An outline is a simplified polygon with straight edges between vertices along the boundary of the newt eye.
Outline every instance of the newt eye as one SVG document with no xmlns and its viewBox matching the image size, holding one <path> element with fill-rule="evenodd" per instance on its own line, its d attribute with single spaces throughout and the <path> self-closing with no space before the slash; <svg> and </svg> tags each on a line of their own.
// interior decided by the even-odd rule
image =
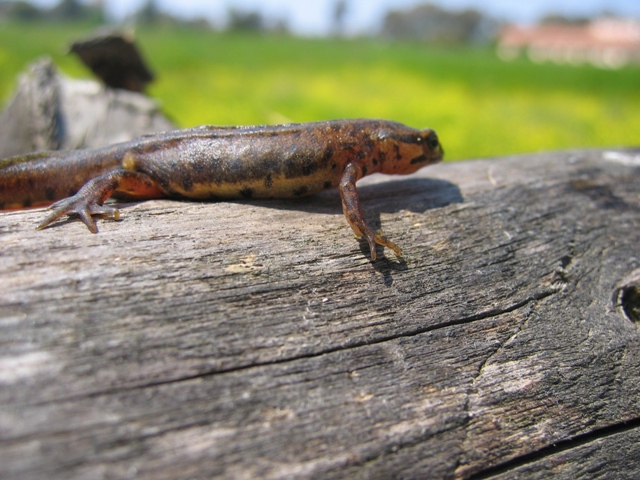
<svg viewBox="0 0 640 480">
<path fill-rule="evenodd" d="M 434 150 L 438 148 L 439 144 L 439 142 L 437 136 L 433 135 L 431 136 L 430 136 L 426 139 L 428 147 Z"/>
</svg>

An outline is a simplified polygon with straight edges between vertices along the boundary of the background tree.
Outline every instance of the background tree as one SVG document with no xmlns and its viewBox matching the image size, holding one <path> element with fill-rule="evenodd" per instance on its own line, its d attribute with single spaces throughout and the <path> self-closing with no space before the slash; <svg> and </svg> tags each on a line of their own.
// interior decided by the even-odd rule
<svg viewBox="0 0 640 480">
<path fill-rule="evenodd" d="M 334 4 L 333 15 L 333 29 L 334 35 L 339 36 L 344 35 L 344 31 L 345 17 L 348 10 L 348 2 L 345 0 L 339 0 Z"/>
<path fill-rule="evenodd" d="M 228 11 L 228 18 L 227 29 L 230 31 L 257 32 L 261 32 L 265 30 L 265 23 L 262 14 L 257 11 L 246 11 L 230 8 Z"/>
<path fill-rule="evenodd" d="M 103 23 L 105 18 L 103 4 L 99 1 L 89 5 L 82 3 L 78 0 L 62 0 L 49 11 L 44 13 L 46 17 L 64 21 L 89 21 L 93 23 Z"/>
<path fill-rule="evenodd" d="M 85 11 L 85 6 L 81 4 L 78 0 L 61 0 L 51 11 L 51 15 L 57 18 L 67 20 L 77 20 L 83 18 Z"/>
<path fill-rule="evenodd" d="M 15 2 L 2 2 L 1 6 L 4 13 L 9 20 L 30 21 L 41 19 L 44 15 L 43 11 L 29 2 L 20 0 Z"/>
<path fill-rule="evenodd" d="M 156 0 L 147 0 L 140 8 L 135 14 L 136 22 L 140 24 L 151 25 L 155 24 L 160 23 L 161 17 L 161 13 L 155 1 Z"/>
<path fill-rule="evenodd" d="M 497 23 L 477 10 L 473 9 L 468 9 L 461 11 L 450 11 L 432 4 L 423 4 L 409 10 L 391 11 L 385 16 L 381 35 L 392 38 L 418 39 L 434 43 L 466 43 L 490 41 Z"/>
</svg>

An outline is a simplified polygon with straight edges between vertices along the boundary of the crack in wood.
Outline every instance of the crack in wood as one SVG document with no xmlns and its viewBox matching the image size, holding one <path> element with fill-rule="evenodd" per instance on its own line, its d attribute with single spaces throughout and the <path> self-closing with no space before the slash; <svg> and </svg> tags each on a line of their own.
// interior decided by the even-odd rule
<svg viewBox="0 0 640 480">
<path fill-rule="evenodd" d="M 37 402 L 28 403 L 29 406 L 41 406 L 87 398 L 97 398 L 103 396 L 180 383 L 214 376 L 246 371 L 254 368 L 291 363 L 296 361 L 315 358 L 347 350 L 381 344 L 399 339 L 409 338 L 450 327 L 469 324 L 513 312 L 533 302 L 539 301 L 559 292 L 560 288 L 552 288 L 535 293 L 509 306 L 501 308 L 495 308 L 466 317 L 437 324 L 397 334 L 379 337 L 373 340 L 354 342 L 332 348 L 328 348 L 315 352 L 272 360 L 264 362 L 255 362 L 250 364 L 201 372 L 195 374 L 148 383 L 88 392 L 81 394 Z"/>
<path fill-rule="evenodd" d="M 470 433 L 467 426 L 472 420 L 471 404 L 470 403 L 472 393 L 476 388 L 476 384 L 478 380 L 483 374 L 485 367 L 499 352 L 521 332 L 531 315 L 530 311 L 521 321 L 519 321 L 514 332 L 504 341 L 499 343 L 496 347 L 481 363 L 478 368 L 478 372 L 474 378 L 466 392 L 463 410 L 465 417 L 464 427 L 465 437 L 462 443 L 463 445 L 468 442 Z M 462 458 L 458 457 L 453 471 L 457 471 L 462 465 Z M 523 308 L 528 305 L 529 302 L 523 306 Z M 557 289 L 561 290 L 562 288 Z"/>
<path fill-rule="evenodd" d="M 552 456 L 581 446 L 619 434 L 632 431 L 640 428 L 640 417 L 636 417 L 631 419 L 587 432 L 552 444 L 537 450 L 472 474 L 466 479 L 471 480 L 482 480 L 501 475 Z"/>
</svg>

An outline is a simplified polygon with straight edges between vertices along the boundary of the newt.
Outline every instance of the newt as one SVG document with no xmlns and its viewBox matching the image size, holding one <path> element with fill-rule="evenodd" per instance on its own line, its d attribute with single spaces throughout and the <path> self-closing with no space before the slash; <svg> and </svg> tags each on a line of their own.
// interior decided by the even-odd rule
<svg viewBox="0 0 640 480">
<path fill-rule="evenodd" d="M 0 160 L 0 209 L 21 208 L 51 204 L 51 212 L 36 228 L 43 229 L 64 216 L 78 216 L 93 234 L 98 232 L 93 216 L 119 218 L 119 209 L 103 203 L 110 197 L 132 200 L 171 198 L 203 200 L 294 198 L 313 194 L 325 189 L 338 187 L 341 196 L 344 215 L 357 237 L 364 237 L 370 248 L 372 260 L 376 260 L 376 244 L 388 247 L 401 257 L 401 250 L 381 232 L 373 231 L 365 221 L 355 183 L 370 173 L 408 174 L 442 159 L 443 151 L 436 133 L 430 129 L 417 130 L 396 122 L 382 120 L 358 119 L 266 126 L 204 126 L 149 135 L 135 140 L 96 149 L 42 152 Z"/>
</svg>

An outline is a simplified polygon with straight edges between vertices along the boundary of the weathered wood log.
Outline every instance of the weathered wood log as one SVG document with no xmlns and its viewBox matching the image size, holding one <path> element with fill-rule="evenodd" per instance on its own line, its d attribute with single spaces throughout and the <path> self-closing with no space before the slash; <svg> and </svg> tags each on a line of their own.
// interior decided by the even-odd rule
<svg viewBox="0 0 640 480">
<path fill-rule="evenodd" d="M 0 116 L 0 158 L 42 150 L 94 148 L 133 139 L 145 134 L 173 129 L 174 125 L 163 114 L 155 101 L 138 93 L 104 87 L 97 81 L 72 79 L 60 74 L 50 59 L 45 58 L 32 64 L 26 73 L 21 75 L 16 93 Z"/>
<path fill-rule="evenodd" d="M 359 187 L 368 217 L 405 251 L 405 261 L 397 261 L 391 254 L 372 264 L 365 245 L 355 242 L 343 217 L 336 191 L 297 201 L 202 203 L 164 200 L 125 205 L 122 222 L 101 221 L 99 234 L 93 236 L 76 220 L 40 232 L 33 229 L 44 214 L 42 210 L 3 212 L 0 221 L 0 478 L 405 478 L 640 478 L 640 327 L 637 321 L 640 259 L 640 150 L 559 152 L 434 166 L 405 178 L 370 178 Z"/>
</svg>

